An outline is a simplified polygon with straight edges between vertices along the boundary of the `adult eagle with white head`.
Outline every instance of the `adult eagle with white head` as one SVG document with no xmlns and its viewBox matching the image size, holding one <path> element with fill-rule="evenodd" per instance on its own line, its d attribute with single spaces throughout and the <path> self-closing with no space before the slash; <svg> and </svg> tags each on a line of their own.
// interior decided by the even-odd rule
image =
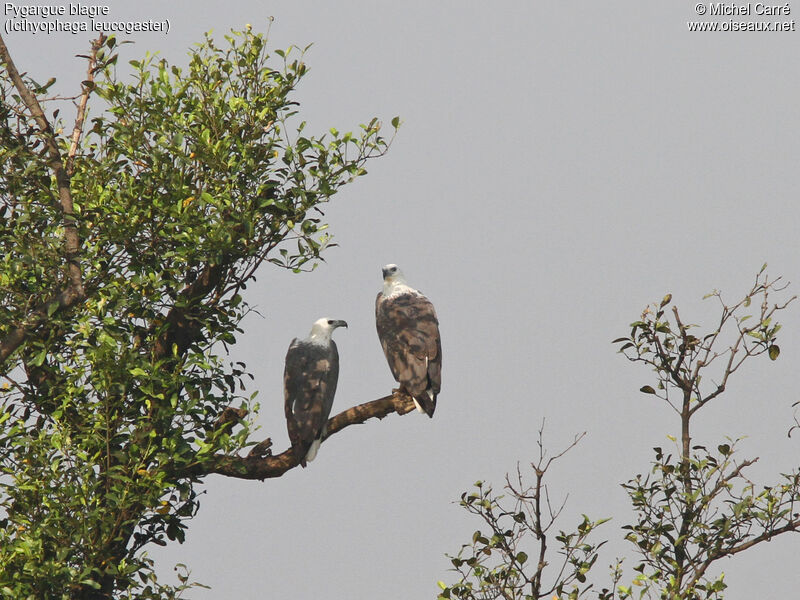
<svg viewBox="0 0 800 600">
<path fill-rule="evenodd" d="M 338 380 L 339 368 L 339 358 L 336 344 L 331 338 L 333 331 L 338 327 L 347 327 L 346 321 L 322 318 L 314 322 L 309 336 L 301 340 L 295 338 L 290 345 L 286 356 L 284 376 L 285 410 L 289 435 L 296 460 L 304 467 L 315 458 L 322 440 L 326 432 L 325 428 L 331 411 Z"/>
<path fill-rule="evenodd" d="M 378 336 L 391 371 L 401 390 L 412 397 L 418 410 L 432 417 L 436 407 L 436 402 L 441 386 L 441 344 L 438 320 L 432 303 L 420 292 L 408 286 L 401 270 L 394 263 L 383 267 L 384 287 L 376 299 L 376 321 Z"/>
</svg>

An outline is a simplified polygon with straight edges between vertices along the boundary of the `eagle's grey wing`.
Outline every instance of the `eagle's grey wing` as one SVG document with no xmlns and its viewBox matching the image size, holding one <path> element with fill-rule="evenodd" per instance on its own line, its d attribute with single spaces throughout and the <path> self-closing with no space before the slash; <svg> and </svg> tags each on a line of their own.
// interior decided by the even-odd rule
<svg viewBox="0 0 800 600">
<path fill-rule="evenodd" d="M 338 355 L 334 344 L 331 348 L 319 347 L 294 340 L 287 353 L 284 375 L 285 411 L 289 435 L 295 455 L 303 467 L 313 443 L 321 437 L 331 409 L 338 379 Z M 312 454 L 307 460 L 314 459 Z"/>
</svg>

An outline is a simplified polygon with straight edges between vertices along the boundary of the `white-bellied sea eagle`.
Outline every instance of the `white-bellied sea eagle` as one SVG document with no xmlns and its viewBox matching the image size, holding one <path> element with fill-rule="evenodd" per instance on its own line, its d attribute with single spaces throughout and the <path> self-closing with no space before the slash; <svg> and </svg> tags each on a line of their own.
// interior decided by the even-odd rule
<svg viewBox="0 0 800 600">
<path fill-rule="evenodd" d="M 383 266 L 383 291 L 376 297 L 376 321 L 378 336 L 391 371 L 400 388 L 412 397 L 418 410 L 432 417 L 441 385 L 441 343 L 437 316 L 432 303 L 420 292 L 408 286 L 403 274 L 395 264 Z"/>
<path fill-rule="evenodd" d="M 288 430 L 293 452 L 298 462 L 304 467 L 315 458 L 325 432 L 325 427 L 331 411 L 338 380 L 339 368 L 339 360 L 337 346 L 330 336 L 337 327 L 347 327 L 346 321 L 322 318 L 314 322 L 309 336 L 302 340 L 295 338 L 290 345 L 286 356 L 284 376 L 285 411 Z"/>
</svg>

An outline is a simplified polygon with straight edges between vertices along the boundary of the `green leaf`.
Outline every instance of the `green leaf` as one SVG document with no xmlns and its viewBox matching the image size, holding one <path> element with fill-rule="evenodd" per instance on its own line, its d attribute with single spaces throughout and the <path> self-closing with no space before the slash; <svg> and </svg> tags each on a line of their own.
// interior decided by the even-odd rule
<svg viewBox="0 0 800 600">
<path fill-rule="evenodd" d="M 773 344 L 773 345 L 769 347 L 768 353 L 769 357 L 773 361 L 777 359 L 780 353 L 780 349 L 778 345 Z"/>
<path fill-rule="evenodd" d="M 642 387 L 641 386 L 640 390 L 642 393 L 649 394 L 656 394 L 656 392 L 653 387 L 649 386 L 650 385 L 646 385 Z"/>
<path fill-rule="evenodd" d="M 47 355 L 47 349 L 42 349 L 34 358 L 31 362 L 32 365 L 38 367 L 42 365 Z"/>
<path fill-rule="evenodd" d="M 100 584 L 92 579 L 87 578 L 80 582 L 83 585 L 87 585 L 92 588 L 97 590 L 101 589 L 101 588 Z"/>
</svg>

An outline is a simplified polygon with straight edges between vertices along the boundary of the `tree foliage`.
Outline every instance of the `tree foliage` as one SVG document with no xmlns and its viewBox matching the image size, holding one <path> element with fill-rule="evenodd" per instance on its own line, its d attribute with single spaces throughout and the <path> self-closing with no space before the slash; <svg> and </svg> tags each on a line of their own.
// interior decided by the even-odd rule
<svg viewBox="0 0 800 600">
<path fill-rule="evenodd" d="M 18 598 L 174 598 L 180 589 L 159 584 L 144 550 L 150 545 L 184 540 L 186 523 L 198 510 L 196 484 L 211 472 L 254 478 L 277 476 L 296 465 L 289 453 L 271 457 L 268 439 L 257 444 L 245 457 L 256 394 L 245 392 L 246 365 L 226 362 L 226 348 L 235 342 L 241 320 L 249 309 L 242 292 L 265 262 L 296 271 L 312 269 L 329 243 L 322 207 L 342 186 L 365 173 L 366 160 L 382 155 L 388 147 L 376 118 L 355 134 L 331 130 L 322 136 L 307 136 L 292 94 L 307 71 L 302 50 L 268 51 L 266 37 L 248 30 L 227 36 L 221 46 L 210 35 L 192 51 L 184 69 L 151 55 L 131 63 L 132 76 L 117 77 L 117 40 L 103 37 L 93 43 L 72 129 L 65 133 L 59 105 L 46 97 L 49 88 L 20 73 L 0 38 L 0 61 L 5 69 L 0 91 L 0 367 L 0 596 Z M 407 399 L 391 396 L 340 414 L 330 434 L 352 423 L 406 409 Z"/>
<path fill-rule="evenodd" d="M 776 337 L 781 328 L 774 316 L 787 307 L 796 297 L 776 303 L 772 297 L 786 289 L 780 278 L 770 279 L 763 266 L 749 291 L 735 303 L 728 303 L 718 290 L 705 296 L 719 304 L 719 318 L 714 328 L 702 333 L 697 326 L 684 322 L 676 306 L 667 312 L 672 297 L 668 295 L 657 305 L 649 306 L 631 327 L 630 335 L 615 341 L 629 361 L 646 364 L 655 372 L 655 387 L 645 386 L 640 390 L 665 402 L 679 418 L 680 430 L 673 453 L 656 446 L 651 474 L 637 476 L 624 485 L 636 513 L 637 521 L 624 527 L 639 557 L 634 585 L 616 590 L 621 599 L 634 595 L 634 587 L 641 588 L 635 595 L 667 599 L 720 600 L 726 587 L 723 575 L 711 575 L 709 568 L 722 558 L 737 554 L 777 535 L 800 529 L 800 521 L 795 506 L 800 498 L 800 471 L 780 475 L 779 481 L 759 489 L 744 474 L 757 459 L 741 459 L 735 454 L 736 440 L 717 440 L 711 448 L 692 439 L 692 419 L 726 391 L 733 375 L 750 359 L 764 355 L 775 361 L 780 352 Z M 603 598 L 615 598 L 613 592 Z"/>
<path fill-rule="evenodd" d="M 667 404 L 677 417 L 678 434 L 669 436 L 675 443 L 674 449 L 655 447 L 651 470 L 622 483 L 634 510 L 635 522 L 621 526 L 634 558 L 634 573 L 628 584 L 621 560 L 612 565 L 610 584 L 602 585 L 595 569 L 586 585 L 588 571 L 594 566 L 599 543 L 580 537 L 598 524 L 587 517 L 572 535 L 561 534 L 561 552 L 570 568 L 559 572 L 552 587 L 539 586 L 548 564 L 545 530 L 534 517 L 532 528 L 505 524 L 508 518 L 515 520 L 515 509 L 502 509 L 500 500 L 482 482 L 477 493 L 462 496 L 461 506 L 490 526 L 492 539 L 478 533 L 463 549 L 473 549 L 466 562 L 460 554 L 452 560 L 461 581 L 444 589 L 439 598 L 498 599 L 576 598 L 589 593 L 601 600 L 656 599 L 663 600 L 722 600 L 727 586 L 723 574 L 711 568 L 721 559 L 738 554 L 782 534 L 800 531 L 800 470 L 778 475 L 775 483 L 759 487 L 747 477 L 747 469 L 759 459 L 738 457 L 737 440 L 723 439 L 707 445 L 693 440 L 693 417 L 720 398 L 745 362 L 763 355 L 774 361 L 779 357 L 777 313 L 787 308 L 796 297 L 774 302 L 786 289 L 780 278 L 769 279 L 763 266 L 749 291 L 735 303 L 728 303 L 718 290 L 705 296 L 719 304 L 719 319 L 707 333 L 683 320 L 670 294 L 644 310 L 640 318 L 631 324 L 630 334 L 613 341 L 628 360 L 651 367 L 655 379 L 639 391 Z M 507 489 L 517 504 L 539 506 L 543 471 L 541 461 L 533 466 L 537 482 L 530 492 L 520 493 L 510 484 Z M 539 542 L 539 563 L 524 565 L 513 552 L 504 551 L 509 540 L 515 544 Z M 496 558 L 492 568 L 486 567 L 489 555 Z"/>
<path fill-rule="evenodd" d="M 539 429 L 539 458 L 531 466 L 535 480 L 529 485 L 518 466 L 514 480 L 506 478 L 505 494 L 496 494 L 491 486 L 482 481 L 475 482 L 473 491 L 462 493 L 459 505 L 472 515 L 479 517 L 486 529 L 475 530 L 470 543 L 463 545 L 457 555 L 449 557 L 461 580 L 451 585 L 440 582 L 440 599 L 485 600 L 500 598 L 511 600 L 549 598 L 554 595 L 570 598 L 585 597 L 591 589 L 586 576 L 598 557 L 598 550 L 605 542 L 594 543 L 590 538 L 593 531 L 608 519 L 594 521 L 584 515 L 575 530 L 552 532 L 566 502 L 566 497 L 560 505 L 552 503 L 545 477 L 552 464 L 578 443 L 584 434 L 578 435 L 562 453 L 548 457 L 542 442 L 543 429 Z M 548 552 L 553 537 L 558 544 L 559 559 L 552 565 Z"/>
</svg>

